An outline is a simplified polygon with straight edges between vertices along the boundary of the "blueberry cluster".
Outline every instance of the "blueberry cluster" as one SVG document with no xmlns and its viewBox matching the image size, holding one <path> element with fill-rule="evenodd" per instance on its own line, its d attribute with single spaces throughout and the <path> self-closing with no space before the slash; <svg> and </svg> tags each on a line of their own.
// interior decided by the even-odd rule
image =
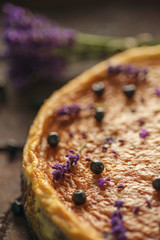
<svg viewBox="0 0 160 240">
<path fill-rule="evenodd" d="M 56 50 L 60 48 L 63 49 L 67 47 L 71 47 L 74 45 L 75 33 L 72 29 L 63 29 L 59 28 L 57 24 L 46 18 L 40 15 L 33 14 L 27 9 L 20 7 L 15 6 L 11 4 L 4 4 L 3 11 L 5 15 L 4 24 L 4 32 L 3 37 L 6 44 L 8 48 L 7 49 L 6 56 L 9 60 L 10 65 L 9 74 L 13 82 L 15 87 L 22 88 L 28 86 L 34 82 L 39 80 L 52 81 L 59 76 L 66 63 L 66 59 L 56 53 Z"/>
</svg>

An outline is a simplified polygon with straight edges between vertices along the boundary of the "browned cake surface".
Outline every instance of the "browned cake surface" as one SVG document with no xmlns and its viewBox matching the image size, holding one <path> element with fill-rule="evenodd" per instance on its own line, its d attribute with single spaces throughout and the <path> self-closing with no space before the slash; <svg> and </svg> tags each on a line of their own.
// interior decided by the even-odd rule
<svg viewBox="0 0 160 240">
<path fill-rule="evenodd" d="M 74 212 L 81 221 L 86 221 L 91 224 L 94 228 L 100 232 L 111 232 L 110 218 L 115 208 L 113 207 L 114 203 L 120 196 L 120 192 L 117 188 L 118 185 L 123 184 L 125 188 L 122 200 L 124 201 L 123 216 L 124 226 L 127 231 L 127 235 L 128 239 L 147 239 L 147 237 L 151 237 L 155 239 L 159 239 L 160 205 L 160 195 L 152 186 L 152 180 L 160 174 L 160 147 L 159 143 L 160 135 L 160 99 L 155 93 L 155 88 L 159 86 L 160 72 L 160 68 L 156 66 L 150 67 L 145 81 L 138 82 L 133 78 L 129 78 L 122 74 L 115 77 L 108 77 L 102 80 L 106 86 L 105 91 L 102 97 L 97 97 L 91 88 L 90 84 L 84 89 L 79 86 L 75 92 L 71 91 L 67 98 L 63 98 L 58 102 L 53 116 L 50 120 L 38 146 L 36 155 L 39 160 L 38 169 L 44 173 L 45 177 L 56 191 L 58 198 L 69 210 Z M 69 149 L 78 150 L 81 145 L 87 141 L 87 146 L 82 150 L 80 159 L 75 167 L 72 167 L 70 174 L 66 174 L 65 179 L 52 183 L 52 166 L 57 163 L 65 163 L 67 159 L 65 156 Z M 73 104 L 74 103 L 80 104 L 83 109 L 78 115 L 73 117 L 67 116 L 57 116 L 57 110 L 65 105 Z M 96 175 L 90 171 L 90 164 L 86 160 L 87 157 L 103 161 L 105 168 L 101 175 Z M 87 200 L 83 206 L 76 206 L 72 201 L 72 193 L 78 189 L 82 189 L 86 192 Z M 93 103 L 97 106 L 102 106 L 105 110 L 105 116 L 100 124 L 93 117 L 95 109 L 85 109 L 88 105 Z M 132 82 L 138 87 L 132 100 L 128 100 L 122 91 L 122 87 L 126 84 Z M 47 139 L 48 135 L 51 131 L 55 131 L 59 133 L 60 137 L 60 141 L 57 147 L 53 149 L 47 144 Z M 109 185 L 105 185 L 101 188 L 98 186 L 97 182 L 100 177 L 109 177 L 111 180 Z M 144 139 L 139 136 L 142 127 L 149 131 L 149 135 Z M 111 145 L 105 144 L 104 139 L 111 136 L 115 139 Z M 134 214 L 133 210 L 136 206 L 140 206 L 140 210 L 138 214 Z M 151 208 L 148 207 L 146 200 L 151 201 Z M 125 139 L 124 145 L 120 143 L 119 139 Z M 102 150 L 103 145 L 108 147 L 107 151 Z M 144 120 L 143 127 L 139 122 L 140 119 Z M 69 136 L 68 132 L 73 132 L 73 137 Z M 116 151 L 116 154 L 111 151 Z"/>
</svg>

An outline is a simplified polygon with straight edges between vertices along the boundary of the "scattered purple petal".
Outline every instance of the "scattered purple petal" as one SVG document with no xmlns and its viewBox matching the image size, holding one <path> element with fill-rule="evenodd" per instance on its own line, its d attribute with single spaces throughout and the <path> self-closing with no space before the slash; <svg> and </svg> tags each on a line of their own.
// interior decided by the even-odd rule
<svg viewBox="0 0 160 240">
<path fill-rule="evenodd" d="M 136 108 L 132 107 L 131 110 L 131 112 L 134 112 L 132 113 L 136 112 Z"/>
<path fill-rule="evenodd" d="M 98 185 L 99 187 L 103 187 L 104 183 L 104 178 L 100 178 L 98 181 Z"/>
<path fill-rule="evenodd" d="M 151 208 L 151 201 L 150 200 L 146 200 L 146 202 L 149 208 Z"/>
<path fill-rule="evenodd" d="M 81 110 L 81 106 L 78 104 L 74 104 L 72 105 L 66 105 L 62 107 L 62 108 L 57 111 L 59 112 L 57 112 L 59 116 L 69 115 L 67 116 L 77 115 Z"/>
<path fill-rule="evenodd" d="M 103 145 L 102 148 L 103 151 L 105 151 L 109 148 Z"/>
<path fill-rule="evenodd" d="M 91 158 L 87 157 L 89 158 L 86 158 L 86 161 L 91 162 L 92 161 Z"/>
<path fill-rule="evenodd" d="M 147 137 L 149 133 L 146 129 L 142 128 L 140 133 L 139 134 L 140 137 L 142 138 L 146 138 Z"/>
<path fill-rule="evenodd" d="M 118 152 L 114 150 L 112 150 L 112 153 L 117 154 L 118 154 Z"/>
<path fill-rule="evenodd" d="M 116 200 L 114 204 L 114 207 L 117 207 L 119 209 L 123 207 L 124 203 L 124 201 L 120 200 Z"/>
<path fill-rule="evenodd" d="M 142 97 L 141 96 L 140 100 L 143 104 L 145 101 L 146 100 Z"/>
<path fill-rule="evenodd" d="M 82 132 L 82 136 L 83 138 L 87 138 L 87 133 L 86 132 Z"/>
<path fill-rule="evenodd" d="M 133 210 L 134 214 L 138 214 L 139 210 L 140 210 L 140 206 L 136 206 Z"/>
<path fill-rule="evenodd" d="M 110 181 L 112 179 L 108 178 L 105 178 L 105 181 Z"/>
<path fill-rule="evenodd" d="M 137 78 L 139 78 L 139 80 L 141 80 L 145 79 L 145 77 L 148 71 L 146 68 L 139 67 L 131 65 L 119 65 L 115 66 L 109 66 L 108 69 L 108 74 L 112 76 L 113 76 L 117 75 L 121 73 Z"/>
<path fill-rule="evenodd" d="M 105 183 L 106 184 L 109 184 L 110 180 L 110 178 L 105 178 L 107 179 L 101 178 L 98 180 L 98 185 L 99 187 L 103 187 Z"/>
<path fill-rule="evenodd" d="M 124 189 L 126 187 L 122 184 L 121 184 L 116 187 L 119 189 Z"/>
<path fill-rule="evenodd" d="M 140 126 L 144 125 L 145 122 L 144 119 L 139 119 L 138 121 Z"/>
<path fill-rule="evenodd" d="M 155 88 L 155 93 L 159 98 L 160 96 L 160 88 Z"/>
<path fill-rule="evenodd" d="M 73 154 L 75 154 L 75 151 L 72 149 L 70 149 L 69 152 Z"/>
<path fill-rule="evenodd" d="M 68 132 L 68 135 L 71 137 L 73 137 L 73 133 L 72 132 Z"/>
<path fill-rule="evenodd" d="M 120 139 L 118 140 L 120 143 L 124 143 L 126 141 L 124 139 Z"/>
<path fill-rule="evenodd" d="M 114 138 L 112 137 L 106 137 L 104 141 L 105 141 L 105 143 L 110 145 L 114 142 Z"/>
<path fill-rule="evenodd" d="M 91 110 L 95 108 L 95 104 L 93 103 L 91 103 L 85 108 Z"/>
</svg>

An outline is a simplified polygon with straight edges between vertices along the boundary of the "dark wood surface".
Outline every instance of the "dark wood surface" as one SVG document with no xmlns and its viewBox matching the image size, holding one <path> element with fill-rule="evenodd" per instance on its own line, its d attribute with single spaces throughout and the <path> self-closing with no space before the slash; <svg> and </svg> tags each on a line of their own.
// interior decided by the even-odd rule
<svg viewBox="0 0 160 240">
<path fill-rule="evenodd" d="M 149 32 L 156 37 L 160 37 L 159 23 L 160 21 L 160 4 L 156 1 L 143 1 L 135 2 L 128 1 L 120 3 L 121 1 L 105 3 L 99 1 L 92 6 L 90 4 L 86 5 L 82 4 L 78 6 L 73 5 L 62 7 L 52 5 L 48 10 L 46 6 L 44 8 L 44 14 L 46 14 L 64 26 L 72 27 L 82 32 L 95 33 L 104 35 L 121 36 L 135 35 L 144 32 Z M 9 139 L 15 139 L 20 144 L 24 145 L 28 132 L 29 128 L 37 112 L 35 105 L 38 100 L 49 96 L 52 91 L 61 85 L 58 82 L 54 85 L 44 88 L 40 86 L 36 89 L 27 91 L 23 93 L 18 93 L 13 87 L 6 75 L 6 63 L 0 62 L 0 80 L 6 80 L 6 100 L 4 101 L 0 100 L 0 146 L 5 145 Z M 18 217 L 14 217 L 9 210 L 11 204 L 15 199 L 21 195 L 20 182 L 22 158 L 21 154 L 17 155 L 15 159 L 10 160 L 8 154 L 0 152 L 0 240 L 20 240 L 18 239 L 29 240 L 31 237 L 28 232 L 24 218 Z M 89 60 L 91 61 L 77 62 L 72 63 L 67 69 L 65 73 L 65 81 L 70 79 L 100 60 Z M 42 6 L 37 6 L 37 10 L 43 13 Z M 0 52 L 3 52 L 4 46 L 1 42 L 0 47 Z M 36 7 L 34 4 L 34 10 Z M 2 28 L 0 32 L 2 33 Z"/>
</svg>

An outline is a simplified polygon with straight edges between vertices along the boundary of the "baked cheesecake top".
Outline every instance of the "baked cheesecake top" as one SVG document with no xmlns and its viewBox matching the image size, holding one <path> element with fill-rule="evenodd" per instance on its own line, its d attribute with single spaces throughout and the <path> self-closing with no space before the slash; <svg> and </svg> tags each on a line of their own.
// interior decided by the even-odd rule
<svg viewBox="0 0 160 240">
<path fill-rule="evenodd" d="M 160 135 L 160 71 L 159 62 L 156 61 L 144 66 L 140 66 L 135 64 L 129 65 L 128 64 L 113 66 L 106 67 L 106 76 L 96 76 L 93 81 L 83 85 L 79 85 L 76 89 L 72 90 L 66 95 L 59 99 L 53 107 L 54 111 L 46 121 L 40 141 L 36 151 L 36 156 L 38 159 L 38 169 L 44 173 L 44 176 L 55 191 L 59 200 L 66 206 L 69 212 L 74 212 L 79 220 L 82 222 L 86 221 L 104 237 L 108 237 L 118 239 L 135 239 L 140 240 L 149 238 L 158 239 L 160 235 L 160 192 L 153 187 L 152 183 L 155 178 L 159 177 L 160 171 L 160 147 L 159 143 Z M 84 204 L 76 205 L 72 199 L 73 193 L 79 189 L 83 190 L 86 196 L 86 200 Z M 91 169 L 91 163 L 95 161 L 99 161 L 103 163 L 104 169 L 100 174 L 96 174 Z M 79 159 L 74 158 L 73 164 L 70 164 L 70 159 L 77 154 Z M 62 164 L 61 176 L 57 170 L 61 168 L 55 164 Z M 64 171 L 68 164 L 68 170 Z M 49 139 L 51 133 L 54 135 Z M 83 146 L 81 151 L 77 151 Z"/>
</svg>

